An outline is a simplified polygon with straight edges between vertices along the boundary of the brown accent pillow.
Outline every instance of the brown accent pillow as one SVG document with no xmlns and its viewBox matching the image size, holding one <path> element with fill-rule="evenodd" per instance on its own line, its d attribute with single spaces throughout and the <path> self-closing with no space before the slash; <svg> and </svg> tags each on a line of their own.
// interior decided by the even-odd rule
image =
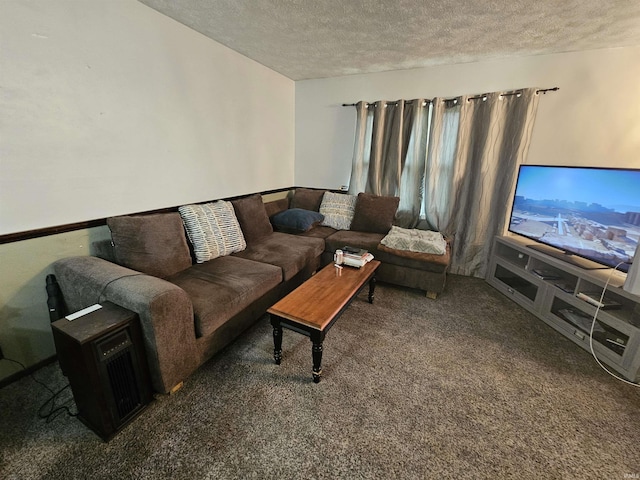
<svg viewBox="0 0 640 480">
<path fill-rule="evenodd" d="M 318 212 L 323 199 L 324 194 L 327 190 L 320 189 L 320 190 L 305 188 L 296 188 L 292 199 L 290 208 L 296 208 Z"/>
<path fill-rule="evenodd" d="M 273 232 L 273 228 L 266 211 L 261 195 L 254 194 L 247 197 L 231 201 L 234 208 L 237 220 L 244 235 L 245 240 L 248 246 Z"/>
<path fill-rule="evenodd" d="M 164 278 L 192 266 L 192 261 L 182 221 L 178 212 L 156 214 L 112 217 L 106 220 L 111 232 L 115 251 L 116 261 L 121 265 L 157 277 Z"/>
<path fill-rule="evenodd" d="M 350 230 L 356 231 L 387 234 L 392 226 L 399 203 L 399 197 L 385 196 L 380 196 L 362 192 L 358 194 L 354 215 L 351 225 Z"/>
</svg>

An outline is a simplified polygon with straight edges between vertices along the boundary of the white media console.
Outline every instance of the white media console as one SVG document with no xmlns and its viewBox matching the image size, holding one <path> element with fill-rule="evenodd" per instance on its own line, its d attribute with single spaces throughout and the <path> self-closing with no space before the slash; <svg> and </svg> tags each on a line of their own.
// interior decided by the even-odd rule
<svg viewBox="0 0 640 480">
<path fill-rule="evenodd" d="M 535 242 L 518 237 L 498 236 L 494 240 L 486 281 L 490 284 L 532 313 L 556 330 L 590 352 L 589 332 L 602 291 L 609 278 L 609 284 L 594 326 L 593 345 L 597 358 L 629 381 L 638 381 L 640 365 L 640 297 L 622 289 L 625 275 L 608 269 L 587 270 L 527 246 Z"/>
</svg>

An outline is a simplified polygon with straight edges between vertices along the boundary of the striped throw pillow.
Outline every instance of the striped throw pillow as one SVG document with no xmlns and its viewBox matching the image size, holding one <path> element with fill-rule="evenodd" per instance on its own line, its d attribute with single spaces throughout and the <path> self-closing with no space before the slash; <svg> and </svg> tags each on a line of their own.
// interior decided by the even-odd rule
<svg viewBox="0 0 640 480">
<path fill-rule="evenodd" d="M 222 200 L 212 203 L 182 206 L 178 208 L 189 239 L 193 246 L 197 263 L 202 263 L 218 257 L 241 251 L 246 248 L 246 242 L 235 214 L 232 204 Z"/>
<path fill-rule="evenodd" d="M 324 195 L 319 211 L 325 217 L 322 225 L 331 227 L 340 230 L 348 230 L 352 222 L 354 215 L 357 197 L 358 196 L 352 195 L 335 193 L 327 191 Z"/>
</svg>

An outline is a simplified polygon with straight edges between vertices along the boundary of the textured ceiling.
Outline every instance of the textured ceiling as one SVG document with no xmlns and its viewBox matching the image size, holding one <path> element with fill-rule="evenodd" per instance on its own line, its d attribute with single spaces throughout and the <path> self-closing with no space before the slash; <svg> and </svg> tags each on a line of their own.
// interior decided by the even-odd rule
<svg viewBox="0 0 640 480">
<path fill-rule="evenodd" d="M 640 45 L 640 0 L 463 0 L 459 1 L 417 0 L 374 1 L 366 0 L 138 0 L 143 3 L 232 49 L 294 80 L 318 78 L 476 61 L 511 56 L 522 56 L 604 48 Z"/>
</svg>

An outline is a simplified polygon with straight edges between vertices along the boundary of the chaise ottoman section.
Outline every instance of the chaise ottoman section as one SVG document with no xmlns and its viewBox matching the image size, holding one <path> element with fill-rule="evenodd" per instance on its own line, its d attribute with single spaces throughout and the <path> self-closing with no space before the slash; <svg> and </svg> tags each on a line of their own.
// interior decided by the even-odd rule
<svg viewBox="0 0 640 480">
<path fill-rule="evenodd" d="M 276 266 L 231 256 L 223 256 L 201 264 L 195 265 L 166 279 L 186 291 L 192 302 L 193 306 L 196 338 L 207 336 L 223 325 L 227 320 L 243 310 L 249 305 L 277 286 L 282 282 L 282 270 Z"/>
<path fill-rule="evenodd" d="M 377 252 L 377 258 L 384 262 L 405 267 L 433 272 L 442 272 L 448 268 L 450 262 L 451 246 L 450 242 L 447 242 L 446 251 L 444 255 L 395 250 L 379 244 Z"/>
</svg>

